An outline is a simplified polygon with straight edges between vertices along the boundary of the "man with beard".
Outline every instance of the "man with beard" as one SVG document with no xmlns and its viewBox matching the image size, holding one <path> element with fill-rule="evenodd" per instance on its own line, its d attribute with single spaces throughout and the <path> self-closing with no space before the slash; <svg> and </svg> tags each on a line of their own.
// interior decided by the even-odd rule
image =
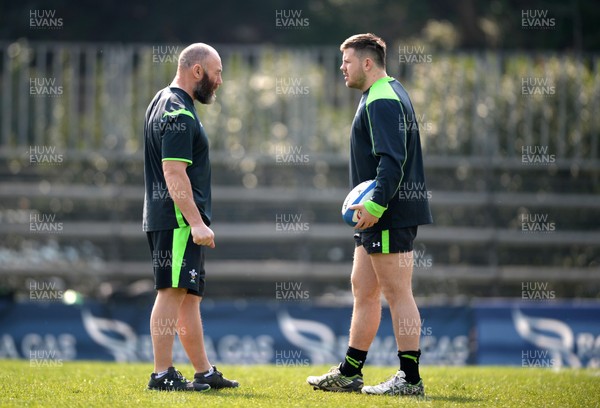
<svg viewBox="0 0 600 408">
<path fill-rule="evenodd" d="M 146 232 L 153 260 L 156 297 L 150 320 L 150 325 L 154 356 L 154 368 L 147 389 L 178 391 L 200 391 L 239 386 L 238 382 L 226 379 L 209 361 L 205 352 L 200 306 L 205 286 L 204 247 L 215 248 L 214 232 L 209 228 L 211 220 L 211 173 L 208 139 L 194 107 L 194 99 L 205 105 L 214 102 L 216 89 L 221 85 L 222 64 L 217 50 L 205 44 L 197 43 L 186 47 L 179 56 L 177 73 L 170 86 L 158 92 L 146 110 L 144 132 L 144 160 L 145 191 L 143 221 L 143 228 Z M 194 381 L 189 381 L 173 367 L 172 349 L 176 332 L 195 370 Z"/>
</svg>

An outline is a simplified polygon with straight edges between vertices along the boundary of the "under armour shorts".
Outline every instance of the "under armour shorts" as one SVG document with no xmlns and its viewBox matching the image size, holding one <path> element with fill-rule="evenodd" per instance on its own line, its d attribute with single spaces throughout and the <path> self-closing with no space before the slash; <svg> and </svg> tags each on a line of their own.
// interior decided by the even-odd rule
<svg viewBox="0 0 600 408">
<path fill-rule="evenodd" d="M 411 227 L 370 232 L 356 232 L 354 235 L 355 242 L 357 247 L 363 245 L 368 254 L 383 253 L 398 253 L 409 252 L 413 250 L 413 242 L 417 235 L 418 226 Z"/>
</svg>

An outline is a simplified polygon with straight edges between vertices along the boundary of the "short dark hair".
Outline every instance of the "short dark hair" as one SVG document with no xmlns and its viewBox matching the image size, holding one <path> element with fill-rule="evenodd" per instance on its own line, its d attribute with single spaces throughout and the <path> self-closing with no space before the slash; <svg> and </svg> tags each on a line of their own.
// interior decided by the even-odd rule
<svg viewBox="0 0 600 408">
<path fill-rule="evenodd" d="M 340 50 L 343 51 L 349 48 L 353 48 L 359 56 L 359 58 L 364 58 L 365 54 L 367 54 L 372 58 L 376 65 L 382 68 L 385 68 L 386 54 L 386 43 L 379 37 L 371 33 L 365 34 L 356 34 L 346 39 L 340 46 Z"/>
</svg>

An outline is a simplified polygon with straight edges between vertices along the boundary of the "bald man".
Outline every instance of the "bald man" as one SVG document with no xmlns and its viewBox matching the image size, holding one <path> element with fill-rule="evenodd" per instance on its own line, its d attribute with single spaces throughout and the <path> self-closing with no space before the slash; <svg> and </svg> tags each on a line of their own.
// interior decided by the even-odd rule
<svg viewBox="0 0 600 408">
<path fill-rule="evenodd" d="M 220 57 L 215 49 L 206 44 L 196 43 L 185 48 L 179 56 L 177 73 L 171 84 L 157 93 L 146 111 L 144 131 L 144 160 L 145 192 L 143 218 L 143 229 L 147 235 L 153 262 L 156 297 L 150 320 L 150 325 L 154 356 L 154 368 L 147 389 L 177 391 L 205 391 L 211 389 L 238 387 L 238 382 L 226 379 L 209 361 L 205 351 L 200 306 L 205 286 L 204 248 L 215 248 L 214 232 L 210 229 L 211 217 L 211 172 L 208 139 L 194 106 L 194 99 L 203 104 L 211 104 L 216 98 L 216 91 L 222 83 L 222 66 Z M 173 367 L 172 351 L 175 334 L 177 334 L 195 370 L 194 381 L 189 381 Z"/>
</svg>

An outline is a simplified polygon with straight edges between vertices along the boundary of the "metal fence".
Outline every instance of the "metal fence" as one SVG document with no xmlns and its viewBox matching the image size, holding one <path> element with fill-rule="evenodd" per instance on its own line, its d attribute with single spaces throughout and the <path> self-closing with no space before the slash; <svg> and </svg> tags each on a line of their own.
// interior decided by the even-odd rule
<svg viewBox="0 0 600 408">
<path fill-rule="evenodd" d="M 414 103 L 425 149 L 430 157 L 465 157 L 520 161 L 524 151 L 540 148 L 553 155 L 558 165 L 576 162 L 583 166 L 598 167 L 600 120 L 600 58 L 596 55 L 575 56 L 571 55 L 510 53 L 454 54 L 405 48 L 388 51 L 388 73 L 398 77 L 408 89 Z M 175 72 L 177 56 L 183 45 L 139 45 L 40 43 L 15 42 L 0 44 L 0 151 L 6 154 L 36 146 L 50 146 L 73 154 L 95 152 L 136 156 L 141 154 L 144 111 L 155 92 L 170 83 Z M 274 48 L 267 46 L 218 46 L 224 65 L 224 84 L 218 92 L 218 102 L 208 107 L 198 105 L 199 114 L 209 131 L 213 150 L 236 157 L 247 155 L 272 155 L 278 149 L 302 149 L 313 154 L 339 154 L 347 151 L 350 123 L 360 94 L 345 87 L 339 72 L 340 54 L 336 47 Z"/>
</svg>

